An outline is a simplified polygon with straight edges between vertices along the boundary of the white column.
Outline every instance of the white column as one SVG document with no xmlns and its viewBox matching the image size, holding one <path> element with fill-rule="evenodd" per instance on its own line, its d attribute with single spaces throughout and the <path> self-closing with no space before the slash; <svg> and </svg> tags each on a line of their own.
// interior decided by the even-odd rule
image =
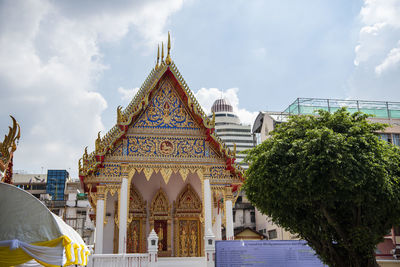
<svg viewBox="0 0 400 267">
<path fill-rule="evenodd" d="M 211 195 L 211 189 L 209 179 L 205 179 L 204 182 L 204 195 L 205 215 L 205 231 L 203 232 L 207 233 L 208 231 L 212 231 L 212 214 Z"/>
<path fill-rule="evenodd" d="M 234 240 L 233 220 L 232 202 L 231 200 L 226 200 L 225 203 L 226 221 L 226 239 L 229 240 Z"/>
<path fill-rule="evenodd" d="M 215 220 L 216 228 L 216 240 L 220 240 L 222 239 L 221 224 L 222 219 L 221 218 L 221 211 L 222 213 L 221 209 L 220 211 L 216 216 L 216 222 Z"/>
<path fill-rule="evenodd" d="M 128 179 L 126 178 L 122 178 L 122 180 L 120 194 L 119 216 L 119 240 L 118 253 L 126 253 L 127 231 L 127 222 L 128 200 Z"/>
<path fill-rule="evenodd" d="M 95 250 L 95 254 L 102 254 L 103 252 L 103 239 L 104 219 L 104 199 L 99 198 L 97 201 L 96 208 L 96 231 Z"/>
</svg>

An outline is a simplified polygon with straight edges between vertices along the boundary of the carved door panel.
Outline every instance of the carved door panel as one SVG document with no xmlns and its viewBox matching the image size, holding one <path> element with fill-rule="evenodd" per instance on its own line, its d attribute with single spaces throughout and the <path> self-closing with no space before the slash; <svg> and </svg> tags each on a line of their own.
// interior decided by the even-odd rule
<svg viewBox="0 0 400 267">
<path fill-rule="evenodd" d="M 140 225 L 140 221 L 138 218 L 137 220 L 133 220 L 130 224 L 128 228 L 127 239 L 127 253 L 140 253 L 140 241 L 141 243 L 140 232 L 141 228 Z"/>
<path fill-rule="evenodd" d="M 167 251 L 168 245 L 168 238 L 169 238 L 167 230 L 167 220 L 155 220 L 155 230 L 159 238 L 158 243 L 158 251 Z"/>
<path fill-rule="evenodd" d="M 200 256 L 200 224 L 198 219 L 188 220 L 183 219 L 178 221 L 178 226 L 179 230 L 178 237 L 178 256 L 183 257 L 196 257 Z"/>
</svg>

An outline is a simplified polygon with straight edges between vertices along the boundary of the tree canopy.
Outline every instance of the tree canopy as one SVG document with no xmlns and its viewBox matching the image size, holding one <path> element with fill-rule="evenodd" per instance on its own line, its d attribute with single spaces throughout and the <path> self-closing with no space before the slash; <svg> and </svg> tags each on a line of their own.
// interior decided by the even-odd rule
<svg viewBox="0 0 400 267">
<path fill-rule="evenodd" d="M 332 114 L 326 111 L 319 111 L 319 115 L 295 116 L 290 117 L 289 121 L 280 125 L 272 132 L 271 137 L 250 151 L 245 158 L 250 165 L 244 187 L 248 198 L 261 212 L 269 216 L 276 223 L 307 241 L 325 263 L 331 266 L 377 266 L 374 253 L 377 245 L 392 226 L 400 222 L 400 149 L 378 138 L 377 132 L 384 130 L 386 125 L 371 122 L 367 120 L 367 115 L 360 113 L 351 114 L 344 108 Z"/>
</svg>

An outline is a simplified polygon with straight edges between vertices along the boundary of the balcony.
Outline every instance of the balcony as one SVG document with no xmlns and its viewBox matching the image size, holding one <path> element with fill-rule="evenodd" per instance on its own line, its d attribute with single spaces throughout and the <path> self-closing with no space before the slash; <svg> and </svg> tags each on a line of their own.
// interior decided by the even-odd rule
<svg viewBox="0 0 400 267">
<path fill-rule="evenodd" d="M 66 206 L 66 201 L 64 200 L 45 200 L 44 203 L 48 208 L 61 208 Z"/>
</svg>

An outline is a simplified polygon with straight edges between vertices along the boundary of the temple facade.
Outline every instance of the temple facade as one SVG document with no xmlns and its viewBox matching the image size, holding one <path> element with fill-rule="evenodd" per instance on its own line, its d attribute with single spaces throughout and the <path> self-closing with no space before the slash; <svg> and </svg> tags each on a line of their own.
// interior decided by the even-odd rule
<svg viewBox="0 0 400 267">
<path fill-rule="evenodd" d="M 95 141 L 95 151 L 89 154 L 86 149 L 79 163 L 79 176 L 95 212 L 94 218 L 96 225 L 95 254 L 116 253 L 142 253 L 147 251 L 146 238 L 153 228 L 158 236 L 158 256 L 196 257 L 204 255 L 204 241 L 206 236 L 214 236 L 217 240 L 222 238 L 221 233 L 223 227 L 226 231 L 226 239 L 233 239 L 233 228 L 232 209 L 244 178 L 242 169 L 235 162 L 235 151 L 230 150 L 215 133 L 215 118 L 207 118 L 170 57 L 170 45 L 168 41 L 168 51 L 165 61 L 162 50 L 161 60 L 157 59 L 157 63 L 134 98 L 124 110 L 118 106 L 116 125 L 101 138 L 100 133 Z"/>
</svg>

